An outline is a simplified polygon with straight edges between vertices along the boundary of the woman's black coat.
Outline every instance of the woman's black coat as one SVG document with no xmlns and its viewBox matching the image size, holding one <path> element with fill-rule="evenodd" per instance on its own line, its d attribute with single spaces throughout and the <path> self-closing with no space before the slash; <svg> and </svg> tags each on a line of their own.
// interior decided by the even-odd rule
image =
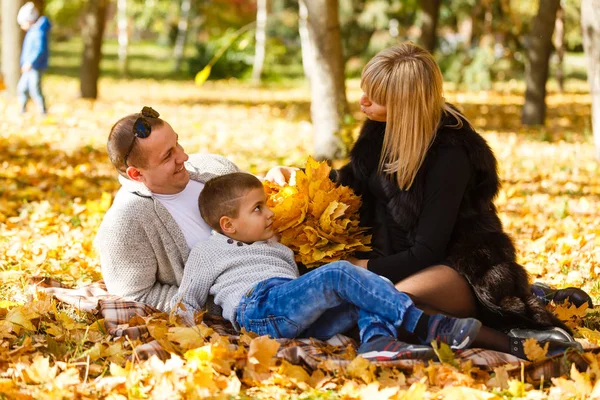
<svg viewBox="0 0 600 400">
<path fill-rule="evenodd" d="M 454 128 L 456 121 L 452 116 L 444 116 L 441 121 L 433 142 L 411 188 L 405 191 L 398 188 L 395 178 L 378 173 L 378 166 L 386 124 L 367 120 L 350 155 L 350 162 L 338 172 L 338 182 L 351 187 L 362 196 L 361 225 L 372 227 L 374 249 L 368 258 L 387 256 L 408 249 L 415 243 L 416 229 L 423 204 L 423 191 L 428 168 L 439 152 L 460 148 L 467 154 L 470 166 L 470 175 L 446 249 L 429 265 L 442 264 L 450 266 L 460 273 L 470 284 L 478 302 L 478 317 L 485 325 L 504 330 L 515 326 L 537 328 L 556 326 L 566 327 L 553 316 L 531 292 L 527 272 L 516 260 L 515 248 L 510 237 L 504 231 L 493 201 L 500 187 L 495 156 L 484 139 L 464 121 L 462 128 Z"/>
</svg>

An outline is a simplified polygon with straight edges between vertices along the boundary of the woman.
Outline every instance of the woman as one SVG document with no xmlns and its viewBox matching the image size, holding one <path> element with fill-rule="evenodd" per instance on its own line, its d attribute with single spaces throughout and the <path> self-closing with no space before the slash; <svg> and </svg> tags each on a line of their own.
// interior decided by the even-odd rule
<svg viewBox="0 0 600 400">
<path fill-rule="evenodd" d="M 337 182 L 351 187 L 362 196 L 361 223 L 373 229 L 372 251 L 361 259 L 350 259 L 353 263 L 397 282 L 396 287 L 412 296 L 419 307 L 460 317 L 475 316 L 487 326 L 506 331 L 514 327 L 541 329 L 555 327 L 567 328 L 551 314 L 537 298 L 532 294 L 525 269 L 516 262 L 515 248 L 509 236 L 504 232 L 493 201 L 499 188 L 496 159 L 484 139 L 474 131 L 467 119 L 456 109 L 445 102 L 442 93 L 442 74 L 434 59 L 427 51 L 410 42 L 380 52 L 364 67 L 361 84 L 364 93 L 360 101 L 361 109 L 368 118 L 351 153 L 350 162 L 338 171 Z M 504 334 L 490 330 L 489 347 L 506 351 L 508 343 Z M 534 331 L 525 331 L 526 335 L 534 335 Z M 493 345 L 499 341 L 503 342 L 501 346 Z"/>
<path fill-rule="evenodd" d="M 484 139 L 475 132 L 465 117 L 456 109 L 445 102 L 442 93 L 442 74 L 434 59 L 427 51 L 410 42 L 381 51 L 364 67 L 361 84 L 364 94 L 360 99 L 361 109 L 368 117 L 351 152 L 349 164 L 332 173 L 332 179 L 351 187 L 362 196 L 361 223 L 372 228 L 372 252 L 348 260 L 357 265 L 384 276 L 394 282 L 399 290 L 411 295 L 419 307 L 434 313 L 443 313 L 459 317 L 478 317 L 487 327 L 482 328 L 475 345 L 509 353 L 524 358 L 522 338 L 533 337 L 540 341 L 551 340 L 551 355 L 570 347 L 579 347 L 568 334 L 569 329 L 551 314 L 531 292 L 526 271 L 517 263 L 514 245 L 503 229 L 493 202 L 499 188 L 496 159 Z M 583 291 L 573 289 L 563 291 L 579 303 L 592 300 Z M 268 175 L 267 179 L 282 181 L 289 177 L 291 169 L 281 169 L 281 175 Z"/>
</svg>

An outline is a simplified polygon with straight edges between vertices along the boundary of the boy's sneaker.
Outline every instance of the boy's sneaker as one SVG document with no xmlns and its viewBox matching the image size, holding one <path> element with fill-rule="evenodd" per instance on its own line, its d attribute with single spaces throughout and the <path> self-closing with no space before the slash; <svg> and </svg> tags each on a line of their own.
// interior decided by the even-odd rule
<svg viewBox="0 0 600 400">
<path fill-rule="evenodd" d="M 427 360 L 434 359 L 436 356 L 432 347 L 423 345 L 415 345 L 402 342 L 391 336 L 377 336 L 366 342 L 361 345 L 358 350 L 358 354 L 365 359 L 377 361 L 388 361 L 402 359 L 410 359 Z"/>
<path fill-rule="evenodd" d="M 446 316 L 441 314 L 438 314 L 430 317 L 428 335 L 425 343 L 430 343 L 435 340 L 443 342 L 449 345 L 451 349 L 456 350 L 467 348 L 473 343 L 482 325 L 480 321 L 472 318 L 455 318 Z"/>
</svg>

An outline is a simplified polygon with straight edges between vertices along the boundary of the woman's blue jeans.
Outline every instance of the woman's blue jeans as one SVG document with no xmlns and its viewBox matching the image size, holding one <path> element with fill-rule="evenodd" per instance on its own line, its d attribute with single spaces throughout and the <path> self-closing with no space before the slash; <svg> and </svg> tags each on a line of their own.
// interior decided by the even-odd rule
<svg viewBox="0 0 600 400">
<path fill-rule="evenodd" d="M 41 112 L 45 115 L 46 109 L 45 100 L 41 90 L 41 84 L 42 74 L 41 70 L 31 69 L 23 73 L 20 78 L 17 87 L 19 104 L 21 108 L 21 112 L 25 112 L 26 104 L 29 96 L 38 106 Z"/>
<path fill-rule="evenodd" d="M 381 335 L 396 337 L 399 327 L 413 333 L 418 320 L 423 312 L 416 307 L 409 296 L 399 291 L 388 281 L 383 279 L 378 275 L 345 261 L 338 261 L 315 269 L 296 279 L 282 278 L 271 278 L 259 283 L 242 298 L 237 309 L 237 322 L 240 327 L 260 335 L 269 335 L 275 338 L 312 337 L 326 339 L 336 334 L 344 332 L 358 324 L 361 342 L 365 342 L 374 336 Z"/>
</svg>

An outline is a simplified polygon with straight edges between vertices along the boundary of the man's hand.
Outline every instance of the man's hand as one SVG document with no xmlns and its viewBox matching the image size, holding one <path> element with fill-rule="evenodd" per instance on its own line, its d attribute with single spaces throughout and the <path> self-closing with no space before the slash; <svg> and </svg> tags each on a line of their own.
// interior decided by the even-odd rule
<svg viewBox="0 0 600 400">
<path fill-rule="evenodd" d="M 362 268 L 367 269 L 368 261 L 367 259 L 358 259 L 354 257 L 348 257 L 346 260 L 354 265 Z"/>
<path fill-rule="evenodd" d="M 270 169 L 266 175 L 265 180 L 271 181 L 283 186 L 284 184 L 289 183 L 295 176 L 296 171 L 299 170 L 298 168 L 282 166 L 277 166 Z"/>
<path fill-rule="evenodd" d="M 32 69 L 32 66 L 30 64 L 26 64 L 21 67 L 21 72 L 24 73 Z"/>
</svg>

